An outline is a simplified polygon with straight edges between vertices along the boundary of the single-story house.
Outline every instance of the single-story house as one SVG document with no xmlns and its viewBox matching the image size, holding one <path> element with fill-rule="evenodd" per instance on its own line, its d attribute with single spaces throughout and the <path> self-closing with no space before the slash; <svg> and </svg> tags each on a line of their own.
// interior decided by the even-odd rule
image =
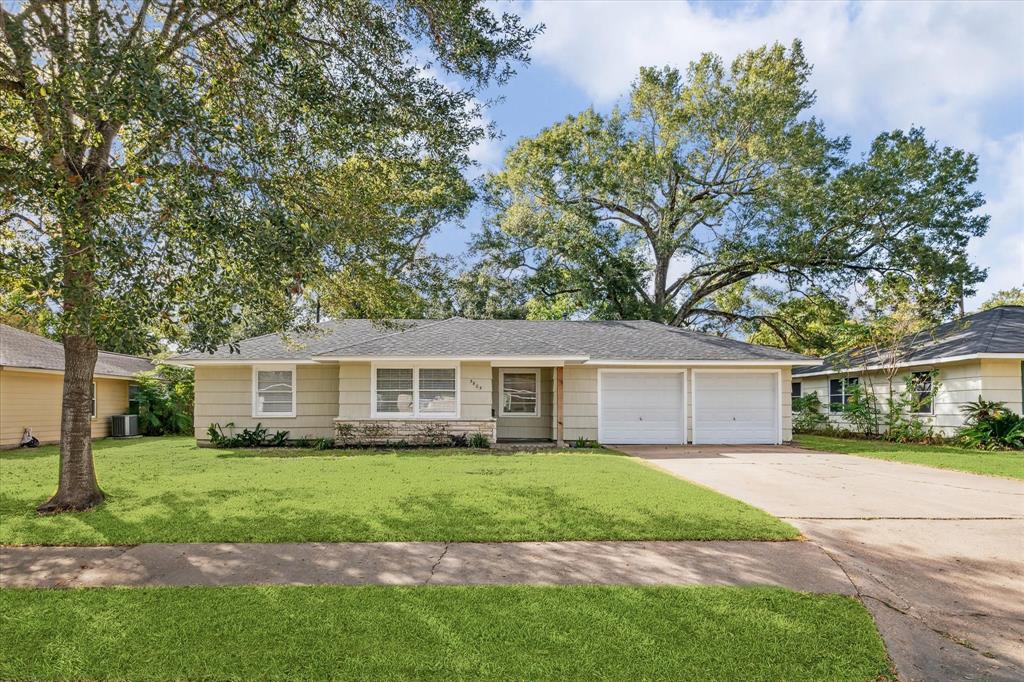
<svg viewBox="0 0 1024 682">
<path fill-rule="evenodd" d="M 59 443 L 63 386 L 64 352 L 62 344 L 0 323 L 0 448 L 19 447 L 26 428 L 31 428 L 33 435 L 43 443 Z M 94 371 L 92 438 L 101 438 L 110 435 L 110 416 L 128 413 L 129 395 L 134 376 L 140 372 L 153 369 L 152 363 L 145 358 L 100 351 Z"/>
<path fill-rule="evenodd" d="M 261 424 L 272 431 L 288 430 L 291 438 L 334 438 L 340 429 L 374 435 L 374 441 L 415 441 L 425 430 L 443 428 L 450 434 L 481 433 L 491 441 L 587 439 L 608 443 L 779 443 L 791 439 L 790 379 L 792 367 L 818 364 L 818 359 L 646 321 L 573 321 L 481 320 L 453 319 L 396 321 L 398 328 L 381 328 L 366 320 L 353 319 L 325 322 L 317 333 L 288 339 L 277 333 L 241 341 L 234 350 L 224 346 L 211 353 L 194 352 L 176 356 L 169 361 L 195 368 L 195 434 L 200 444 L 207 442 L 209 425 L 233 423 L 238 430 Z"/>
<path fill-rule="evenodd" d="M 792 382 L 792 397 L 816 393 L 834 425 L 845 426 L 844 407 L 852 386 L 859 385 L 872 392 L 883 406 L 890 393 L 886 367 L 897 371 L 892 384 L 895 391 L 904 391 L 908 376 L 924 398 L 934 392 L 933 400 L 922 400 L 918 416 L 939 433 L 952 436 L 965 422 L 960 409 L 964 404 L 981 398 L 1005 403 L 1007 408 L 1021 415 L 1024 404 L 1024 306 L 1006 305 L 979 312 L 904 339 L 895 353 L 866 349 L 837 354 L 826 358 L 821 366 L 800 368 L 794 371 Z M 932 380 L 939 382 L 933 391 Z"/>
</svg>

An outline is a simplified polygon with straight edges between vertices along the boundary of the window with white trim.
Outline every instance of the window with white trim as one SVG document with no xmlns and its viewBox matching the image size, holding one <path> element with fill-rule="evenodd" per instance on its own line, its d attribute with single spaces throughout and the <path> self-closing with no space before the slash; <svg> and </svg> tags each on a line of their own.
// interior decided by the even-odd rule
<svg viewBox="0 0 1024 682">
<path fill-rule="evenodd" d="M 501 370 L 501 407 L 500 416 L 539 416 L 539 372 L 535 370 Z"/>
<path fill-rule="evenodd" d="M 802 397 L 802 382 L 798 381 L 793 381 L 795 382 L 791 382 L 791 398 L 798 398 Z"/>
<path fill-rule="evenodd" d="M 253 379 L 254 389 L 253 417 L 296 417 L 296 384 L 295 380 L 296 372 L 294 366 L 285 367 L 254 367 L 254 374 Z"/>
<path fill-rule="evenodd" d="M 859 385 L 859 378 L 853 377 L 842 379 L 831 379 L 829 383 L 830 388 L 829 393 L 829 410 L 833 413 L 840 413 L 846 411 L 847 405 L 851 403 Z"/>
<path fill-rule="evenodd" d="M 458 413 L 458 376 L 456 367 L 375 367 L 374 372 L 374 416 L 387 417 L 418 417 L 422 416 L 445 417 L 455 417 Z"/>
<path fill-rule="evenodd" d="M 912 413 L 917 414 L 933 414 L 933 373 L 929 371 L 922 372 L 913 372 L 911 375 L 911 387 L 916 399 L 916 404 L 913 406 Z"/>
</svg>

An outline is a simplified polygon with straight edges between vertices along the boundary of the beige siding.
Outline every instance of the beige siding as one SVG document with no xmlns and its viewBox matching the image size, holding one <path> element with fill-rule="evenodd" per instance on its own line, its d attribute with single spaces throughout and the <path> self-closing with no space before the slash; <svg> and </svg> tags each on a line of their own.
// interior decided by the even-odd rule
<svg viewBox="0 0 1024 682">
<path fill-rule="evenodd" d="M 1018 361 L 1003 361 L 976 360 L 957 363 L 932 366 L 926 365 L 902 368 L 892 381 L 893 393 L 903 391 L 906 379 L 912 372 L 937 370 L 939 385 L 934 402 L 933 415 L 918 415 L 924 423 L 931 425 L 939 433 L 952 436 L 963 424 L 963 416 L 959 409 L 965 403 L 976 400 L 981 396 L 986 399 L 1007 401 L 1008 407 L 1020 407 L 1020 366 Z M 883 411 L 890 393 L 888 379 L 882 371 L 868 372 L 850 372 L 844 376 L 859 377 L 862 384 L 876 396 Z M 827 411 L 829 401 L 829 379 L 844 375 L 837 375 L 801 378 L 803 394 L 815 391 Z M 846 427 L 847 423 L 841 414 L 829 414 L 830 423 L 838 427 Z M 1016 377 L 1011 376 L 1016 370 Z"/>
<path fill-rule="evenodd" d="M 570 366 L 564 368 L 564 438 L 568 441 L 579 439 L 597 440 L 597 368 L 592 366 Z"/>
<path fill-rule="evenodd" d="M 462 362 L 460 366 L 460 385 L 461 391 L 460 400 L 461 408 L 459 418 L 473 420 L 489 420 L 493 418 L 491 401 L 492 387 L 492 374 L 489 362 Z"/>
<path fill-rule="evenodd" d="M 366 419 L 370 417 L 370 362 L 344 363 L 339 365 L 339 408 L 338 417 L 344 419 Z"/>
<path fill-rule="evenodd" d="M 0 447 L 15 447 L 19 445 L 25 428 L 30 426 L 34 436 L 44 443 L 59 442 L 63 385 L 63 375 L 58 373 L 29 372 L 0 368 Z M 126 413 L 128 406 L 128 386 L 131 380 L 96 378 L 97 416 L 92 421 L 92 438 L 108 437 L 110 416 Z"/>
<path fill-rule="evenodd" d="M 251 428 L 259 422 L 271 431 L 288 430 L 292 438 L 309 437 L 334 437 L 333 421 L 339 413 L 339 370 L 337 365 L 330 364 L 296 365 L 296 417 L 252 417 L 252 367 L 248 365 L 216 366 L 197 366 L 195 376 L 195 432 L 197 440 L 208 441 L 207 430 L 210 424 L 217 423 L 221 424 L 234 423 L 236 430 Z"/>
<path fill-rule="evenodd" d="M 548 440 L 553 438 L 553 385 L 554 369 L 550 367 L 542 368 L 507 368 L 508 371 L 539 371 L 539 381 L 538 390 L 540 398 L 540 406 L 539 415 L 535 417 L 515 416 L 504 416 L 500 415 L 501 397 L 501 388 L 499 378 L 500 368 L 494 368 L 492 374 L 493 389 L 491 399 L 497 419 L 497 439 L 508 439 Z"/>
</svg>

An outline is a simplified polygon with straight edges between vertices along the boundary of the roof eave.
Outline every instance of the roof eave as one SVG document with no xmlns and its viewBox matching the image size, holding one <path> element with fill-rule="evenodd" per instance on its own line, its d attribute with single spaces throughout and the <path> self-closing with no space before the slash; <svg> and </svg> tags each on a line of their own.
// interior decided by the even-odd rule
<svg viewBox="0 0 1024 682">
<path fill-rule="evenodd" d="M 992 359 L 1024 360 L 1024 353 L 995 353 L 985 352 L 938 358 L 932 358 L 914 359 L 897 363 L 893 366 L 897 368 L 955 363 L 973 360 Z M 875 364 L 873 365 L 853 365 L 846 367 L 834 367 L 817 371 L 802 373 L 798 376 L 819 376 L 831 374 L 839 374 L 855 372 L 866 372 L 879 371 L 887 368 L 887 365 Z"/>
</svg>

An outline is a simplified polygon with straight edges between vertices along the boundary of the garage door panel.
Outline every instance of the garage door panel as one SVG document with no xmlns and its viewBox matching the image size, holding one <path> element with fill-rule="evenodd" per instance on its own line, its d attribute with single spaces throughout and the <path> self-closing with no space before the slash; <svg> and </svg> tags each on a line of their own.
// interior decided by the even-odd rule
<svg viewBox="0 0 1024 682">
<path fill-rule="evenodd" d="M 765 444 L 778 442 L 778 427 L 779 391 L 776 373 L 756 372 L 694 372 L 694 442 L 700 444 Z"/>
<path fill-rule="evenodd" d="M 601 441 L 608 443 L 623 443 L 680 444 L 685 440 L 683 405 L 684 378 L 681 372 L 622 372 L 601 372 L 600 407 Z"/>
</svg>

